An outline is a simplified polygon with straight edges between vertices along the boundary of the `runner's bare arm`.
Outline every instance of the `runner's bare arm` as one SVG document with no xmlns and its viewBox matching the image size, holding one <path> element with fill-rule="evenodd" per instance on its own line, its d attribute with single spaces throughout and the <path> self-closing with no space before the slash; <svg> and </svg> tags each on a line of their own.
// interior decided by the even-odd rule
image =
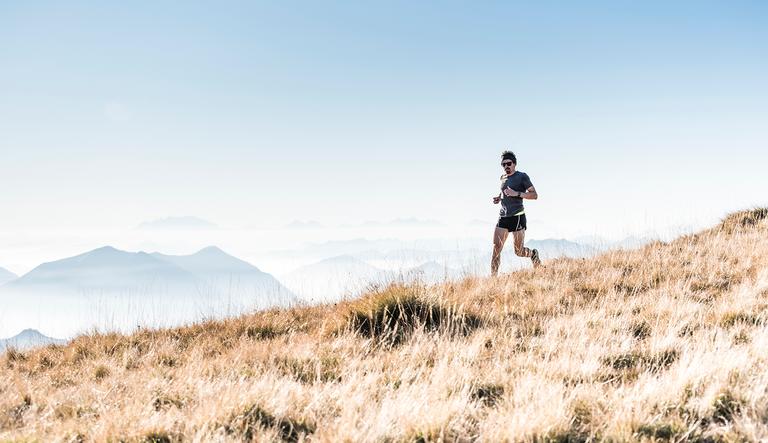
<svg viewBox="0 0 768 443">
<path fill-rule="evenodd" d="M 520 192 L 520 197 L 524 199 L 527 199 L 534 200 L 538 199 L 538 195 L 536 190 L 534 186 L 530 186 L 525 192 L 521 193 Z"/>
</svg>

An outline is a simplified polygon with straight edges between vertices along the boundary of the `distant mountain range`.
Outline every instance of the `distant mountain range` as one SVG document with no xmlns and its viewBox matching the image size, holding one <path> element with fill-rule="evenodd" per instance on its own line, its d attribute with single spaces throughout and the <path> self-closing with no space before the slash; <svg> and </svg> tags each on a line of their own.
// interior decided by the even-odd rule
<svg viewBox="0 0 768 443">
<path fill-rule="evenodd" d="M 592 246 L 578 243 L 564 239 L 544 239 L 542 240 L 530 240 L 526 242 L 526 247 L 538 249 L 542 255 L 542 258 L 573 257 L 573 258 L 590 256 L 600 252 Z"/>
<path fill-rule="evenodd" d="M 75 256 L 40 265 L 21 277 L 8 273 L 0 275 L 4 280 L 0 285 L 0 332 L 6 333 L 32 327 L 53 335 L 64 337 L 91 327 L 128 330 L 137 325 L 155 326 L 180 324 L 202 318 L 236 314 L 248 310 L 290 305 L 302 300 L 313 302 L 334 301 L 344 296 L 353 297 L 372 285 L 387 284 L 395 280 L 420 281 L 430 284 L 469 275 L 481 275 L 488 272 L 490 260 L 490 239 L 430 239 L 414 240 L 390 239 L 368 240 L 362 238 L 311 244 L 300 250 L 275 251 L 266 255 L 308 264 L 281 275 L 281 281 L 247 262 L 232 256 L 216 247 L 208 247 L 189 255 L 169 255 L 160 253 L 128 252 L 107 246 Z M 583 257 L 595 254 L 598 248 L 563 239 L 529 240 L 526 246 L 539 249 L 544 260 L 562 256 Z M 530 261 L 516 257 L 510 240 L 504 251 L 502 266 L 506 271 L 530 265 Z"/>
<path fill-rule="evenodd" d="M 236 258 L 215 247 L 208 247 L 192 255 L 178 256 L 140 252 L 126 252 L 107 246 L 76 256 L 40 265 L 28 273 L 0 287 L 0 296 L 34 293 L 47 296 L 83 294 L 152 296 L 175 295 L 186 296 L 221 293 L 269 298 L 284 304 L 294 300 L 295 296 L 273 277 L 246 262 Z"/>
<path fill-rule="evenodd" d="M 438 283 L 447 280 L 455 279 L 464 276 L 461 271 L 436 262 L 437 261 L 428 261 L 413 268 L 408 269 L 403 273 L 406 280 L 413 280 L 415 279 L 428 284 Z"/>
<path fill-rule="evenodd" d="M 203 249 L 192 255 L 180 256 L 166 255 L 158 253 L 150 254 L 155 258 L 172 264 L 186 271 L 195 276 L 198 282 L 203 282 L 208 290 L 224 289 L 230 291 L 250 293 L 255 296 L 275 298 L 279 306 L 295 301 L 295 296 L 274 277 L 270 274 L 264 272 L 249 263 L 228 254 L 216 247 L 212 246 Z"/>
<path fill-rule="evenodd" d="M 386 272 L 349 255 L 341 255 L 321 260 L 322 261 L 301 267 L 285 275 L 281 279 L 289 289 L 306 300 L 315 301 L 324 301 L 346 296 L 354 295 L 371 283 L 386 280 Z"/>
<path fill-rule="evenodd" d="M 144 222 L 137 226 L 137 229 L 142 230 L 211 230 L 218 229 L 217 225 L 201 218 L 190 216 L 181 216 L 179 217 L 170 217 Z"/>
<path fill-rule="evenodd" d="M 312 264 L 301 267 L 283 276 L 282 281 L 293 291 L 308 301 L 328 301 L 337 299 L 341 297 L 353 297 L 372 285 L 383 285 L 395 281 L 419 281 L 431 284 L 455 278 L 461 275 L 459 271 L 433 261 L 428 261 L 417 266 L 395 270 L 381 269 L 351 255 L 341 255 L 322 260 Z"/>
<path fill-rule="evenodd" d="M 325 258 L 347 255 L 375 266 L 390 269 L 405 269 L 430 261 L 446 264 L 454 269 L 463 269 L 467 264 L 486 263 L 490 260 L 491 238 L 475 238 L 451 240 L 445 239 L 404 240 L 390 238 L 371 240 L 359 238 L 350 240 L 337 240 L 320 243 L 310 243 L 299 249 L 275 251 L 269 252 L 268 256 L 283 259 L 289 258 L 303 260 L 321 260 Z M 599 250 L 593 246 L 562 239 L 545 239 L 541 240 L 528 240 L 525 244 L 529 247 L 539 249 L 542 257 L 548 259 L 565 256 L 570 257 L 586 257 L 594 254 Z M 514 256 L 511 238 L 505 248 L 505 253 Z"/>
<path fill-rule="evenodd" d="M 33 347 L 42 346 L 50 344 L 65 344 L 67 340 L 58 339 L 46 336 L 34 329 L 26 329 L 14 336 L 6 339 L 0 339 L 0 352 L 4 351 L 9 347 L 21 350 L 28 349 Z"/>
<path fill-rule="evenodd" d="M 8 282 L 17 278 L 18 276 L 15 274 L 1 267 L 0 268 L 0 285 L 2 285 Z"/>
<path fill-rule="evenodd" d="M 193 321 L 239 314 L 257 309 L 293 305 L 298 297 L 271 275 L 246 262 L 236 258 L 215 247 L 209 247 L 190 255 L 175 256 L 157 253 L 127 252 L 107 246 L 76 256 L 40 265 L 25 275 L 0 286 L 0 333 L 33 327 L 54 335 L 68 337 L 78 332 L 94 329 L 130 331 L 137 326 L 157 327 L 178 325 Z"/>
<path fill-rule="evenodd" d="M 118 250 L 107 246 L 76 256 L 40 265 L 28 273 L 2 287 L 3 291 L 45 292 L 52 294 L 85 291 L 98 291 L 107 293 L 135 288 L 145 288 L 155 282 L 165 285 L 181 285 L 193 278 L 189 273 L 168 262 L 160 260 L 144 252 L 132 253 Z"/>
<path fill-rule="evenodd" d="M 356 256 L 361 253 L 384 254 L 397 250 L 416 250 L 424 252 L 431 252 L 449 249 L 453 249 L 458 247 L 463 249 L 477 247 L 479 244 L 477 240 L 463 240 L 459 243 L 452 240 L 433 239 L 405 240 L 394 238 L 367 239 L 363 238 L 356 238 L 347 240 L 334 240 L 318 243 L 307 243 L 301 249 L 285 250 L 277 250 L 268 252 L 268 256 L 283 258 L 312 258 L 316 260 L 341 255 L 352 255 Z M 485 240 L 484 245 L 489 242 Z"/>
</svg>

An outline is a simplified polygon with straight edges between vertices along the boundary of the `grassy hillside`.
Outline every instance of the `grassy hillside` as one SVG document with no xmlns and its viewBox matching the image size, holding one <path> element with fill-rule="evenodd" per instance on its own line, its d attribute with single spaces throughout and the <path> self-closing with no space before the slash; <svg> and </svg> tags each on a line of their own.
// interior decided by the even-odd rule
<svg viewBox="0 0 768 443">
<path fill-rule="evenodd" d="M 713 229 L 666 243 L 653 243 L 639 250 L 609 252 L 593 260 L 563 259 L 545 263 L 545 267 L 492 278 L 476 278 L 435 287 L 395 286 L 374 290 L 360 300 L 334 305 L 276 311 L 168 330 L 142 331 L 129 336 L 113 334 L 81 336 L 66 346 L 53 346 L 30 352 L 9 351 L 0 360 L 0 440 L 124 441 L 359 441 L 684 440 L 768 440 L 768 209 L 733 214 Z"/>
</svg>

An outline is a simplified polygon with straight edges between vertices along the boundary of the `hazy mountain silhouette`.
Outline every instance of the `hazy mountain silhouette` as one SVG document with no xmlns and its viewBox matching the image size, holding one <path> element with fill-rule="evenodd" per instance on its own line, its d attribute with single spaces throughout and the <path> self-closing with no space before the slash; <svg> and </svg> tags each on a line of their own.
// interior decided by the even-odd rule
<svg viewBox="0 0 768 443">
<path fill-rule="evenodd" d="M 242 295 L 247 294 L 272 298 L 277 302 L 288 302 L 296 298 L 271 275 L 242 260 L 236 258 L 215 247 L 208 247 L 192 255 L 176 256 L 153 253 L 123 251 L 107 246 L 76 256 L 40 265 L 28 273 L 6 284 L 0 290 L 0 294 L 33 292 L 44 295 L 79 294 L 130 294 L 151 296 L 162 295 L 208 295 L 219 293 Z"/>
<path fill-rule="evenodd" d="M 362 253 L 371 253 L 401 250 L 435 251 L 449 247 L 454 248 L 458 245 L 452 240 L 431 239 L 405 240 L 393 238 L 367 239 L 365 237 L 346 240 L 333 240 L 320 243 L 309 243 L 300 249 L 270 251 L 267 255 L 283 258 L 313 258 L 317 260 L 343 255 L 352 255 L 357 256 Z"/>
<path fill-rule="evenodd" d="M 282 279 L 289 288 L 307 300 L 318 301 L 335 299 L 345 296 L 353 296 L 372 285 L 384 285 L 394 281 L 419 281 L 431 284 L 454 278 L 462 274 L 459 270 L 445 266 L 434 261 L 427 261 L 417 266 L 395 270 L 382 269 L 372 265 L 354 256 L 348 255 L 341 255 L 322 260 L 312 264 L 303 266 L 286 275 Z"/>
<path fill-rule="evenodd" d="M 110 246 L 106 246 L 76 256 L 43 264 L 4 286 L 4 289 L 19 291 L 44 291 L 52 295 L 63 292 L 78 292 L 95 290 L 105 292 L 121 291 L 132 289 L 150 290 L 152 285 L 159 284 L 166 288 L 180 286 L 194 285 L 195 276 L 173 264 L 156 258 L 144 252 L 129 252 L 121 251 Z"/>
<path fill-rule="evenodd" d="M 2 285 L 8 282 L 17 278 L 18 276 L 15 274 L 1 267 L 0 268 L 0 285 Z"/>
<path fill-rule="evenodd" d="M 288 301 L 295 299 L 295 296 L 272 275 L 261 270 L 249 263 L 228 254 L 216 246 L 209 246 L 194 254 L 178 256 L 161 254 L 156 252 L 150 255 L 156 258 L 172 264 L 187 272 L 191 273 L 207 285 L 237 291 L 244 291 L 255 294 L 259 293 L 279 296 Z"/>
<path fill-rule="evenodd" d="M 363 261 L 349 255 L 339 255 L 322 260 L 316 263 L 303 266 L 283 276 L 282 280 L 288 288 L 305 299 L 318 301 L 334 299 L 344 296 L 350 296 L 356 294 L 370 284 L 388 281 L 392 274 L 370 265 Z"/>
<path fill-rule="evenodd" d="M 34 329 L 25 329 L 15 336 L 5 339 L 0 339 L 0 353 L 10 347 L 21 350 L 50 344 L 65 344 L 67 340 L 58 339 L 46 336 Z"/>
<path fill-rule="evenodd" d="M 463 275 L 462 272 L 456 269 L 446 266 L 434 261 L 428 261 L 420 265 L 409 269 L 408 269 L 403 273 L 406 280 L 417 280 L 428 284 L 432 284 L 454 279 Z"/>
<path fill-rule="evenodd" d="M 240 314 L 258 309 L 292 305 L 298 298 L 269 274 L 214 247 L 209 247 L 189 256 L 175 256 L 122 251 L 111 247 L 104 247 L 76 256 L 40 265 L 25 275 L 0 287 L 1 321 L 0 330 L 7 334 L 11 331 L 32 327 L 64 337 L 93 328 L 128 331 L 140 325 L 149 327 L 172 326 L 200 320 Z"/>
<path fill-rule="evenodd" d="M 107 246 L 80 255 L 40 265 L 28 273 L 5 285 L 3 289 L 18 291 L 41 291 L 52 294 L 95 290 L 105 292 L 121 291 L 134 288 L 146 290 L 157 284 L 164 286 L 188 286 L 194 284 L 195 276 L 173 264 L 154 257 L 144 252 L 130 253 Z"/>
<path fill-rule="evenodd" d="M 538 249 L 544 258 L 569 257 L 585 257 L 593 255 L 597 253 L 597 249 L 589 245 L 582 244 L 564 239 L 544 239 L 540 240 L 530 240 L 526 241 L 526 247 Z M 512 246 L 510 241 L 507 242 Z"/>
</svg>

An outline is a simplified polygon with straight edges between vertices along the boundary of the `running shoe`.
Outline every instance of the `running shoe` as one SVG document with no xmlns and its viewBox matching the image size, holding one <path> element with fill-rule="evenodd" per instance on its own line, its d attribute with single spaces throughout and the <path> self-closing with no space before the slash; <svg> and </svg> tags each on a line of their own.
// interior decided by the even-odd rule
<svg viewBox="0 0 768 443">
<path fill-rule="evenodd" d="M 541 262 L 538 250 L 533 248 L 531 258 L 534 267 L 537 267 L 541 265 Z"/>
</svg>

